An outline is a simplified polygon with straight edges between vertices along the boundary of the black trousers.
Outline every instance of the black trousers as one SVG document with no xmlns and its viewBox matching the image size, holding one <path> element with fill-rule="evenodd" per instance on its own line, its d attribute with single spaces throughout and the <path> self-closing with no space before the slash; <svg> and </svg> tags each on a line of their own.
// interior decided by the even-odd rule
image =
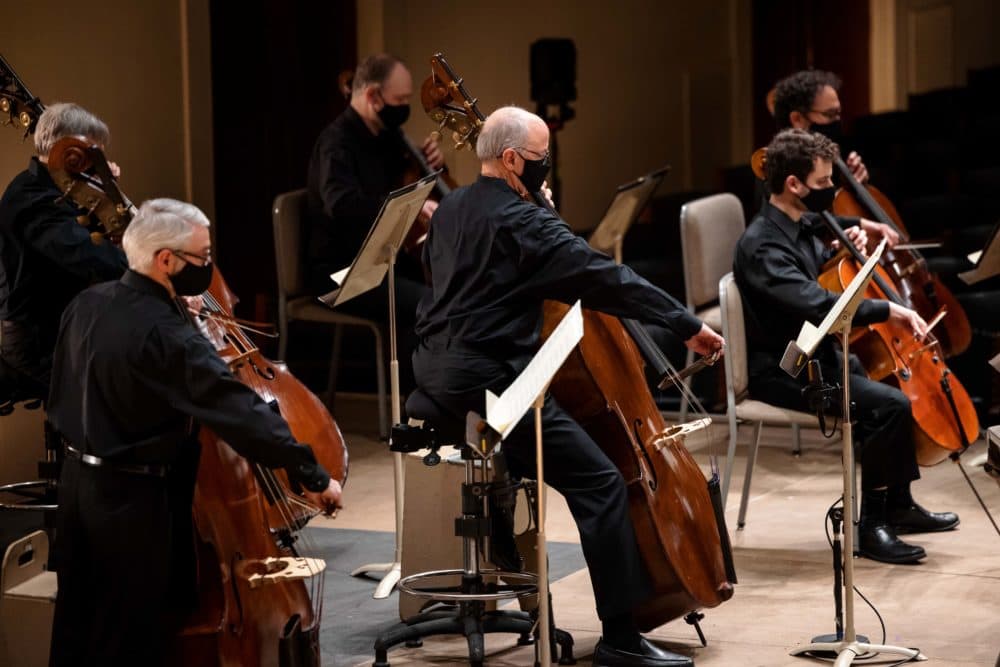
<svg viewBox="0 0 1000 667">
<path fill-rule="evenodd" d="M 46 327 L 26 322 L 4 320 L 0 324 L 0 386 L 16 394 L 20 397 L 47 398 L 50 379 L 55 332 L 58 325 Z"/>
<path fill-rule="evenodd" d="M 581 545 L 589 570 L 599 617 L 605 619 L 629 612 L 651 593 L 651 585 L 639 552 L 630 516 L 624 480 L 617 468 L 583 429 L 548 395 L 542 408 L 545 482 L 565 497 L 580 532 Z M 421 343 L 414 354 L 414 368 L 418 385 L 441 406 L 463 422 L 469 409 L 485 415 L 485 390 L 489 389 L 499 395 L 517 375 L 523 364 L 502 362 L 466 351 L 434 349 Z M 536 474 L 534 414 L 530 411 L 518 424 L 502 445 L 512 475 L 534 479 Z"/>
<path fill-rule="evenodd" d="M 58 531 L 53 556 L 57 570 L 58 590 L 51 643 L 50 666 L 103 665 L 161 665 L 173 627 L 167 619 L 171 553 L 171 521 L 166 480 L 155 477 L 115 472 L 105 468 L 92 467 L 70 458 L 64 462 L 59 490 Z"/>
<path fill-rule="evenodd" d="M 856 458 L 862 469 L 862 490 L 870 490 L 886 486 L 904 485 L 920 477 L 912 434 L 912 415 L 909 401 L 904 394 L 894 387 L 869 379 L 856 356 L 852 355 L 850 363 L 850 397 L 855 406 L 851 415 L 857 423 L 853 430 Z M 798 378 L 793 378 L 776 366 L 772 370 L 750 375 L 749 394 L 755 399 L 790 409 L 809 412 L 808 403 L 802 392 L 805 381 L 805 372 Z M 838 350 L 835 360 L 821 359 L 821 367 L 824 380 L 831 384 L 840 384 L 842 376 L 841 355 Z"/>
</svg>

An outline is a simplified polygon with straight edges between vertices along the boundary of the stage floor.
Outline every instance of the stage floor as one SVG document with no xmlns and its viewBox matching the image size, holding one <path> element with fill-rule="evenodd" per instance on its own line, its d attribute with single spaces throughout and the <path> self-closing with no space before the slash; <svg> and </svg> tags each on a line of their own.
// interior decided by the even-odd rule
<svg viewBox="0 0 1000 667">
<path fill-rule="evenodd" d="M 650 637 L 672 650 L 693 656 L 698 667 L 747 666 L 801 666 L 819 662 L 789 656 L 788 651 L 809 641 L 812 636 L 833 632 L 832 566 L 823 524 L 826 509 L 840 495 L 839 440 L 825 442 L 816 431 L 803 431 L 803 455 L 792 457 L 788 429 L 766 428 L 754 475 L 746 527 L 741 532 L 734 529 L 751 429 L 742 429 L 726 516 L 734 546 L 739 581 L 733 598 L 716 609 L 705 610 L 704 629 L 709 645 L 701 648 L 693 628 L 677 620 L 652 632 Z M 916 566 L 895 566 L 856 559 L 856 585 L 878 609 L 886 624 L 886 643 L 920 648 L 932 665 L 994 667 L 1000 647 L 1000 541 L 956 467 L 948 462 L 922 471 L 923 478 L 913 486 L 916 500 L 930 509 L 958 511 L 962 521 L 956 532 L 908 537 L 928 550 L 928 559 Z M 387 446 L 373 438 L 374 404 L 364 398 L 339 398 L 336 413 L 350 448 L 351 464 L 344 509 L 336 519 L 313 522 L 316 529 L 391 532 L 393 528 L 392 468 Z M 558 625 L 574 635 L 579 666 L 588 666 L 600 631 L 586 569 L 579 569 L 552 583 L 554 614 Z M 388 656 L 393 666 L 467 663 L 465 640 L 457 638 L 429 638 L 420 649 L 394 649 Z M 486 639 L 488 665 L 532 665 L 532 649 L 514 646 L 514 636 L 492 635 Z M 550 542 L 579 542 L 575 527 L 560 496 L 551 492 L 547 530 Z M 1000 514 L 1000 487 L 981 470 L 968 464 L 985 450 L 981 440 L 964 457 L 968 471 L 990 509 Z M 372 637 L 397 618 L 396 594 L 383 601 L 367 600 L 363 608 L 372 621 L 361 632 Z M 728 429 L 721 423 L 712 427 L 711 436 L 688 443 L 697 460 L 707 469 L 710 447 L 724 460 Z M 856 598 L 857 631 L 879 642 L 883 636 L 877 618 L 861 598 Z M 373 654 L 351 656 L 338 652 L 337 665 L 371 665 Z M 329 591 L 324 624 L 337 624 L 336 591 Z M 348 570 L 361 563 L 330 563 L 337 570 Z M 326 652 L 323 664 L 333 664 L 331 652 Z M 892 659 L 857 664 L 893 664 Z"/>
</svg>

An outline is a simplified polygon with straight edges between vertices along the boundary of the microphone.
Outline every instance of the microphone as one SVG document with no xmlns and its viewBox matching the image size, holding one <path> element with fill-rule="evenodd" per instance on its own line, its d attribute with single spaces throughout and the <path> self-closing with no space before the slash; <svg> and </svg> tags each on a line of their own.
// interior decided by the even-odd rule
<svg viewBox="0 0 1000 667">
<path fill-rule="evenodd" d="M 807 354 L 798 346 L 796 340 L 789 341 L 781 361 L 779 365 L 781 369 L 793 377 L 797 377 L 810 359 Z"/>
</svg>

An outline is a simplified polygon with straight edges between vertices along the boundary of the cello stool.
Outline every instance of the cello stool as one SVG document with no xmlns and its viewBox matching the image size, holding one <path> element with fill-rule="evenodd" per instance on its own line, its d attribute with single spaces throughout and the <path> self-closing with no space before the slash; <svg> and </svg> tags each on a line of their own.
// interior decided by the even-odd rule
<svg viewBox="0 0 1000 667">
<path fill-rule="evenodd" d="M 455 535 L 462 539 L 463 567 L 416 573 L 399 580 L 399 590 L 424 600 L 442 603 L 406 619 L 379 635 L 374 644 L 375 660 L 372 667 L 389 667 L 387 652 L 394 646 L 404 642 L 407 647 L 420 647 L 424 637 L 453 634 L 463 635 L 467 638 L 470 665 L 480 667 L 485 659 L 484 635 L 488 633 L 513 633 L 519 635 L 518 645 L 534 644 L 538 618 L 537 611 L 486 610 L 487 603 L 537 596 L 537 575 L 520 571 L 521 561 L 513 546 L 513 538 L 504 517 L 512 515 L 516 492 L 525 483 L 509 480 L 501 453 L 492 453 L 484 457 L 465 443 L 464 425 L 455 420 L 418 389 L 407 399 L 406 410 L 412 418 L 424 421 L 420 427 L 398 425 L 393 428 L 392 450 L 409 453 L 425 448 L 431 451 L 423 460 L 428 465 L 440 464 L 439 447 L 451 444 L 460 450 L 465 469 L 465 481 L 462 485 L 462 514 L 455 519 Z M 553 655 L 559 655 L 559 664 L 574 664 L 572 636 L 553 626 L 550 632 Z M 488 556 L 499 568 L 481 568 L 480 556 Z"/>
</svg>

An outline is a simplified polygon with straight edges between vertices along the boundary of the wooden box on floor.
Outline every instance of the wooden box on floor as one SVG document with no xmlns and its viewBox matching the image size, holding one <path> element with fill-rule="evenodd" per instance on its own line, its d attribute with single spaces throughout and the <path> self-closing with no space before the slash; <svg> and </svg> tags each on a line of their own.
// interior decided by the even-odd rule
<svg viewBox="0 0 1000 667">
<path fill-rule="evenodd" d="M 401 572 L 403 577 L 425 571 L 463 568 L 462 540 L 455 535 L 455 518 L 461 514 L 461 486 L 465 481 L 465 466 L 456 449 L 443 446 L 439 451 L 442 458 L 441 463 L 435 466 L 426 466 L 423 462 L 424 451 L 404 456 L 405 475 L 404 514 Z M 515 520 L 518 548 L 525 561 L 525 572 L 537 572 L 536 544 L 537 530 L 529 520 L 524 493 L 519 491 Z M 399 617 L 404 620 L 420 612 L 429 602 L 400 591 L 399 600 Z M 531 610 L 538 604 L 534 596 L 521 600 L 522 610 Z M 480 558 L 481 568 L 490 570 L 496 566 L 484 558 Z M 496 608 L 496 603 L 487 603 L 488 611 Z"/>
<path fill-rule="evenodd" d="M 42 531 L 36 531 L 10 545 L 5 554 L 0 572 L 0 588 L 2 595 L 0 602 L 0 664 L 22 667 L 44 667 L 48 664 L 50 639 L 57 585 L 55 573 L 46 570 L 49 548 L 47 535 Z"/>
</svg>

